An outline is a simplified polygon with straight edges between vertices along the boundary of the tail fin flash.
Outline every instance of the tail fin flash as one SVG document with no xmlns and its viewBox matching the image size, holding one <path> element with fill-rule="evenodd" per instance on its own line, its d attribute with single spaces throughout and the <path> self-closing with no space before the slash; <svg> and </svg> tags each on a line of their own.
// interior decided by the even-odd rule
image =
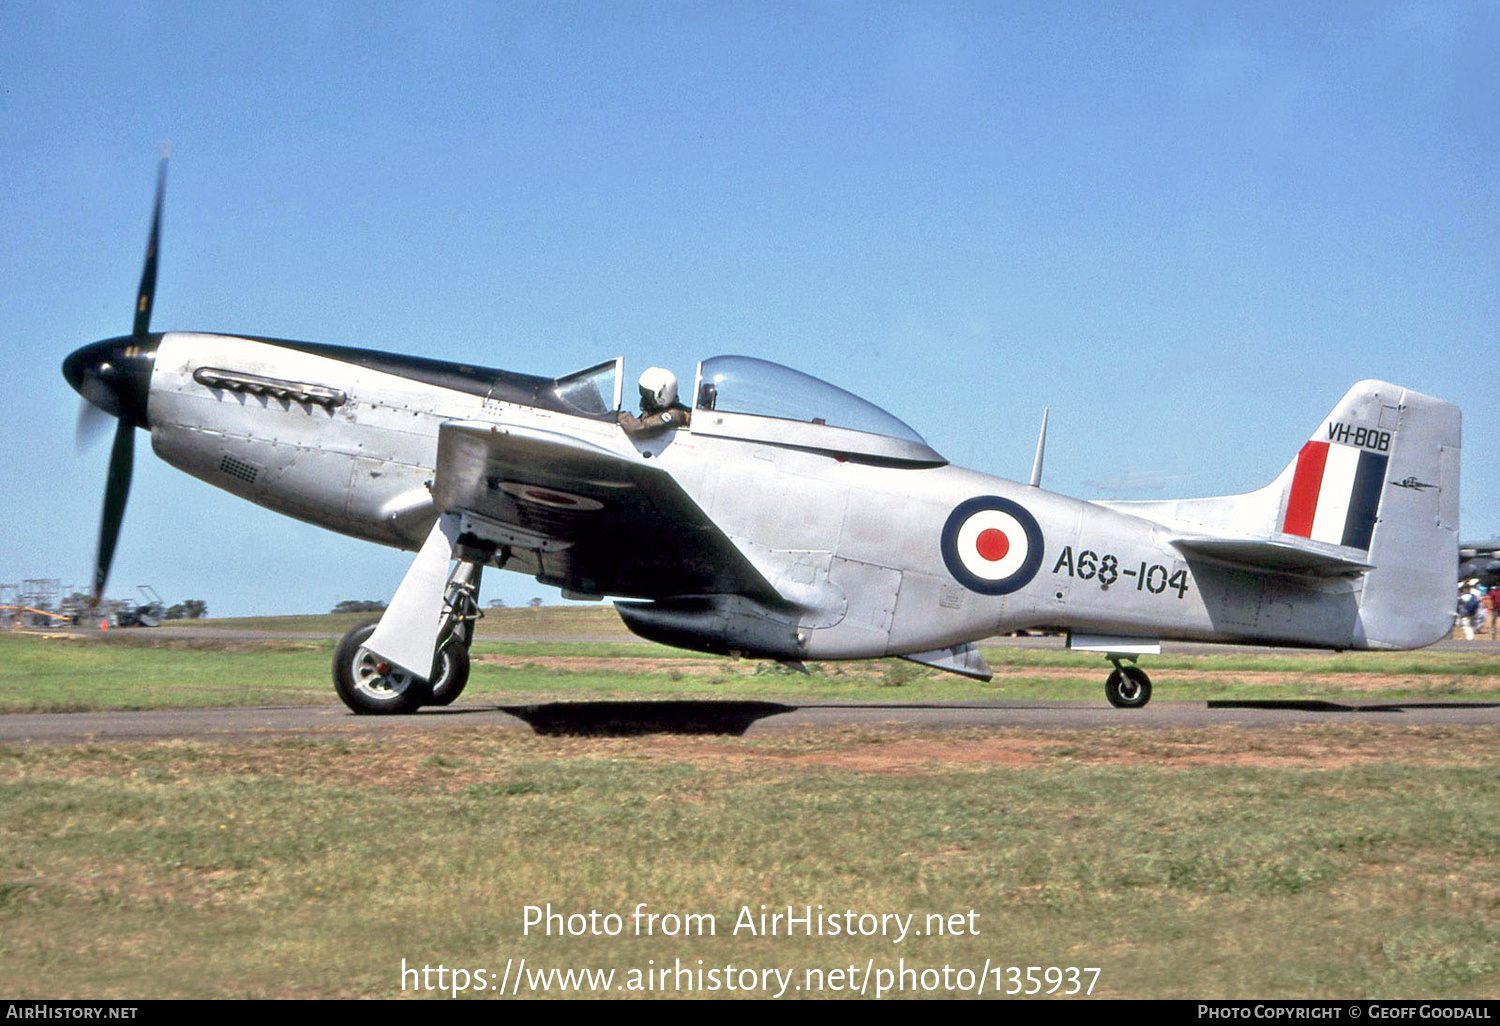
<svg viewBox="0 0 1500 1026">
<path fill-rule="evenodd" d="M 1366 550 L 1370 548 L 1389 458 L 1393 430 L 1375 429 L 1369 430 L 1370 448 L 1365 447 L 1366 428 L 1350 428 L 1347 423 L 1329 420 L 1326 439 L 1313 438 L 1304 445 L 1297 458 L 1282 517 L 1281 532 L 1344 547 Z M 1347 444 L 1331 440 L 1341 436 L 1360 440 Z M 1393 412 L 1388 418 L 1393 427 L 1398 415 Z"/>
<path fill-rule="evenodd" d="M 1461 420 L 1459 409 L 1451 403 L 1383 382 L 1364 381 L 1354 385 L 1310 439 L 1287 472 L 1281 523 L 1282 533 L 1367 552 L 1372 569 L 1364 577 L 1355 642 L 1365 647 L 1405 649 L 1428 645 L 1446 635 L 1452 624 L 1458 529 Z"/>
</svg>

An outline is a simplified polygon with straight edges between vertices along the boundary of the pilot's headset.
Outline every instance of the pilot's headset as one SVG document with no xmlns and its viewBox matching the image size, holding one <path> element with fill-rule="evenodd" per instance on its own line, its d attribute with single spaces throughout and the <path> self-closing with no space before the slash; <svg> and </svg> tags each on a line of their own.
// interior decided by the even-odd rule
<svg viewBox="0 0 1500 1026">
<path fill-rule="evenodd" d="M 649 414 L 666 410 L 676 403 L 678 398 L 678 382 L 676 376 L 669 370 L 658 367 L 649 367 L 641 375 L 638 382 L 641 406 L 644 413 Z"/>
</svg>

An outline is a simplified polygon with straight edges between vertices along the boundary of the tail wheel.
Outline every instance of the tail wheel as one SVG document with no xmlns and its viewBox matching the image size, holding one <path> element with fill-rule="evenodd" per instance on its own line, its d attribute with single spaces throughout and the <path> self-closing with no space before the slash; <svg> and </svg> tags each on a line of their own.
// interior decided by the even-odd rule
<svg viewBox="0 0 1500 1026">
<path fill-rule="evenodd" d="M 414 713 L 422 705 L 432 702 L 433 686 L 414 675 L 393 665 L 366 649 L 364 645 L 375 629 L 378 619 L 356 627 L 345 635 L 336 649 L 333 662 L 333 676 L 335 687 L 342 701 L 357 714 L 389 715 Z M 465 679 L 467 675 L 467 652 L 464 653 Z"/>
<path fill-rule="evenodd" d="M 1151 682 L 1146 673 L 1137 666 L 1118 667 L 1109 674 L 1105 686 L 1106 696 L 1111 705 L 1120 708 L 1142 708 L 1149 702 L 1151 695 Z"/>
</svg>

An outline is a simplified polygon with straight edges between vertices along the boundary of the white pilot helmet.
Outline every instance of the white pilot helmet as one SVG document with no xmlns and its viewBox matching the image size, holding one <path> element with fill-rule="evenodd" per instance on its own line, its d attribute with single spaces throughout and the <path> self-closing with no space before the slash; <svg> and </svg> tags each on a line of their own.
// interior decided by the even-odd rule
<svg viewBox="0 0 1500 1026">
<path fill-rule="evenodd" d="M 641 374 L 638 382 L 642 408 L 649 413 L 667 409 L 678 400 L 678 382 L 676 376 L 669 370 L 658 367 L 649 367 Z"/>
</svg>

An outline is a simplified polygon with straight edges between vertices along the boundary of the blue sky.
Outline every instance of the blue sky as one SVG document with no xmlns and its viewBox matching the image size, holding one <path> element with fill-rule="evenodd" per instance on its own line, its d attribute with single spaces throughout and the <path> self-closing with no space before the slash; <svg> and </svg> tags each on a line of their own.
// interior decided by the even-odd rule
<svg viewBox="0 0 1500 1026">
<path fill-rule="evenodd" d="M 1459 402 L 1466 418 L 1462 516 L 1465 537 L 1500 536 L 1496 417 L 1500 377 L 1500 3 L 1037 3 L 75 4 L 9 0 L 0 7 L 0 343 L 10 444 L 0 450 L 0 580 L 90 577 L 109 443 L 74 452 L 76 398 L 58 373 L 61 358 L 84 342 L 128 332 L 160 142 L 173 144 L 154 328 L 240 332 L 366 346 L 555 375 L 623 353 L 630 377 L 657 363 L 689 378 L 698 359 L 729 351 L 788 363 L 887 406 L 957 464 L 1024 480 L 1042 407 L 1051 405 L 1046 486 L 1081 497 L 1152 498 L 1245 491 L 1272 478 L 1355 379 L 1380 377 Z M 388 597 L 410 558 L 261 511 L 163 465 L 142 440 L 110 594 L 150 581 L 171 600 L 200 596 L 218 615 L 324 610 L 340 599 Z M 490 573 L 485 598 L 556 594 L 517 574 Z"/>
</svg>

